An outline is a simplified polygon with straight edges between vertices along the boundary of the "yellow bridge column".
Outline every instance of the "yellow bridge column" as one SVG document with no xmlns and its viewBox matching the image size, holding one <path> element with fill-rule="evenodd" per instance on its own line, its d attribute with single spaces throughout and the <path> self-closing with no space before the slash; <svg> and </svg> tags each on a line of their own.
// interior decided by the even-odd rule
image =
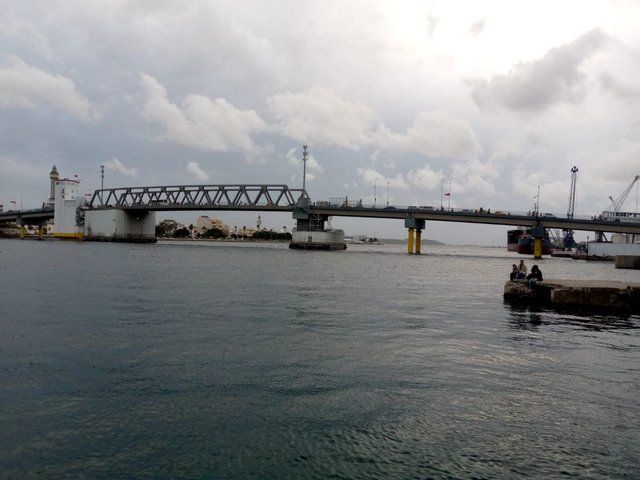
<svg viewBox="0 0 640 480">
<path fill-rule="evenodd" d="M 418 255 L 420 254 L 421 244 L 421 232 L 425 225 L 425 221 L 421 219 L 416 219 L 413 217 L 405 218 L 404 225 L 408 230 L 408 254 L 412 255 L 414 253 Z M 414 231 L 416 233 L 415 252 L 414 249 Z"/>
<path fill-rule="evenodd" d="M 24 225 L 20 225 L 20 238 L 23 239 L 25 238 L 26 229 Z"/>
<path fill-rule="evenodd" d="M 408 232 L 408 254 L 413 254 L 414 244 L 414 229 L 409 227 Z"/>
<path fill-rule="evenodd" d="M 534 241 L 534 259 L 538 259 L 542 258 L 542 238 L 535 238 Z"/>
<path fill-rule="evenodd" d="M 542 225 L 538 225 L 531 229 L 531 233 L 534 239 L 534 247 L 533 251 L 535 260 L 542 258 L 543 248 L 543 240 L 546 235 L 545 229 Z"/>
</svg>

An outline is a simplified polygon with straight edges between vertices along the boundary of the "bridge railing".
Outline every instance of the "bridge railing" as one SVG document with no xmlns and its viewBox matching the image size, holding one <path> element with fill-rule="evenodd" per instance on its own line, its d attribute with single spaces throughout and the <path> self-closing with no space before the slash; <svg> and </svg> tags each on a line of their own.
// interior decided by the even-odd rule
<svg viewBox="0 0 640 480">
<path fill-rule="evenodd" d="M 520 216 L 529 218 L 533 216 L 535 212 L 531 211 L 525 211 L 505 210 L 485 208 L 461 208 L 433 206 L 413 206 L 377 204 L 366 204 L 359 200 L 352 200 L 347 197 L 331 197 L 328 201 L 320 200 L 312 203 L 312 206 L 321 208 L 350 209 L 389 210 L 396 210 L 413 212 L 430 213 L 430 212 L 443 213 L 478 214 L 500 216 Z M 567 219 L 567 213 L 544 213 L 540 212 L 537 216 L 541 218 L 554 219 L 562 220 Z M 574 215 L 572 218 L 576 220 L 604 220 L 598 215 Z"/>
<path fill-rule="evenodd" d="M 286 185 L 262 185 L 192 185 L 129 187 L 96 190 L 89 203 L 89 208 L 117 208 L 173 209 L 194 209 L 199 207 L 208 208 L 231 208 L 254 207 L 280 209 L 292 209 L 297 199 L 303 193 L 303 189 L 291 189 Z"/>
</svg>

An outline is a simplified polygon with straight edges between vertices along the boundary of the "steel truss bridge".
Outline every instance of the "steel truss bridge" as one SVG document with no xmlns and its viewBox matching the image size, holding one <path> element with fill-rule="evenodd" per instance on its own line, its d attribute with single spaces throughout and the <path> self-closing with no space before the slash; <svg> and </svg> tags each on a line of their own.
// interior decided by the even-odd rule
<svg viewBox="0 0 640 480">
<path fill-rule="evenodd" d="M 96 190 L 87 206 L 92 209 L 103 208 L 112 208 L 156 211 L 171 210 L 247 210 L 292 211 L 298 198 L 307 194 L 301 189 L 291 189 L 286 185 L 266 185 L 199 185 L 132 187 Z"/>
<path fill-rule="evenodd" d="M 136 211 L 197 211 L 212 210 L 292 212 L 303 211 L 315 217 L 326 218 L 333 216 L 369 218 L 406 219 L 532 227 L 539 225 L 550 229 L 566 229 L 601 232 L 640 234 L 640 221 L 613 221 L 595 217 L 574 218 L 569 219 L 546 214 L 541 216 L 522 213 L 475 211 L 467 209 L 450 209 L 426 207 L 406 207 L 344 204 L 336 205 L 325 202 L 311 203 L 304 189 L 293 189 L 283 184 L 273 185 L 257 184 L 253 185 L 199 185 L 128 187 L 95 190 L 85 209 L 118 209 Z M 48 205 L 41 209 L 4 212 L 0 213 L 0 223 L 17 222 L 24 224 L 41 224 L 54 216 L 53 207 Z"/>
</svg>

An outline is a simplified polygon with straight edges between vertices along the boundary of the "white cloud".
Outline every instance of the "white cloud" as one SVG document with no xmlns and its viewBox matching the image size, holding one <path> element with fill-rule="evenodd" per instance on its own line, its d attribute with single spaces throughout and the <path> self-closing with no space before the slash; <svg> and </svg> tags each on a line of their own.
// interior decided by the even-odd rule
<svg viewBox="0 0 640 480">
<path fill-rule="evenodd" d="M 640 174 L 640 142 L 636 142 L 623 139 L 614 149 L 602 159 L 594 160 L 592 167 L 599 178 L 616 182 L 621 182 L 630 181 L 638 174 Z"/>
<path fill-rule="evenodd" d="M 415 117 L 413 125 L 404 133 L 395 133 L 383 127 L 376 135 L 376 143 L 384 148 L 405 152 L 419 153 L 428 157 L 439 157 L 462 158 L 479 155 L 481 148 L 471 126 L 464 120 L 455 117 L 447 113 L 439 111 L 432 112 L 421 112 Z"/>
<path fill-rule="evenodd" d="M 105 169 L 121 174 L 128 177 L 138 177 L 138 169 L 131 167 L 126 167 L 117 157 L 113 157 L 112 159 L 107 161 L 104 163 Z"/>
<path fill-rule="evenodd" d="M 190 161 L 187 165 L 187 172 L 196 179 L 200 181 L 209 181 L 209 175 L 204 171 L 201 168 L 197 162 Z"/>
<path fill-rule="evenodd" d="M 410 184 L 405 177 L 400 173 L 396 173 L 395 177 L 388 177 L 381 173 L 373 169 L 367 168 L 358 168 L 358 173 L 364 184 L 367 185 L 375 186 L 380 194 L 387 186 L 387 182 L 389 183 L 389 187 L 398 190 L 406 191 L 410 188 Z"/>
<path fill-rule="evenodd" d="M 444 177 L 444 173 L 440 170 L 433 170 L 430 165 L 425 165 L 424 167 L 408 173 L 408 177 L 411 184 L 416 187 L 428 190 L 434 189 L 441 186 L 441 183 Z"/>
<path fill-rule="evenodd" d="M 556 103 L 574 103 L 582 99 L 585 93 L 587 76 L 580 70 L 586 60 L 602 47 L 610 37 L 601 30 L 595 29 L 584 34 L 571 43 L 551 49 L 539 60 L 516 64 L 507 75 L 495 75 L 489 80 L 481 80 L 471 81 L 473 98 L 480 108 L 500 107 L 511 110 L 533 112 L 542 110 Z"/>
<path fill-rule="evenodd" d="M 300 167 L 302 163 L 302 153 L 298 154 L 298 151 L 294 148 L 287 151 L 286 157 L 290 165 Z M 324 169 L 312 154 L 309 154 L 307 160 L 307 171 L 313 170 L 319 173 L 323 173 Z"/>
<path fill-rule="evenodd" d="M 166 90 L 155 78 L 141 73 L 141 82 L 147 96 L 143 110 L 143 115 L 146 120 L 159 124 L 164 128 L 163 139 L 207 151 L 218 151 L 239 150 L 250 151 L 255 148 L 250 136 L 251 132 L 264 130 L 266 124 L 254 110 L 239 110 L 222 98 L 212 99 L 199 95 L 188 95 L 179 107 L 169 101 Z"/>
<path fill-rule="evenodd" d="M 89 100 L 77 92 L 75 84 L 69 79 L 59 75 L 55 75 L 27 64 L 16 56 L 9 56 L 5 66 L 0 67 L 0 106 L 15 106 L 25 108 L 34 108 L 39 105 L 49 105 L 83 121 L 93 121 L 98 117 L 92 110 Z"/>
<path fill-rule="evenodd" d="M 374 121 L 373 111 L 365 105 L 346 101 L 326 89 L 316 87 L 300 93 L 283 93 L 275 95 L 267 99 L 267 106 L 270 112 L 275 117 L 278 132 L 302 143 L 313 141 L 314 144 L 336 146 L 352 149 L 357 149 L 370 142 L 369 133 Z"/>
<path fill-rule="evenodd" d="M 493 196 L 497 193 L 496 186 L 496 181 L 499 176 L 499 170 L 493 165 L 489 163 L 482 163 L 477 157 L 463 162 L 456 163 L 453 168 L 452 173 L 452 179 L 456 186 L 456 190 L 464 192 L 478 192 L 485 195 Z"/>
</svg>

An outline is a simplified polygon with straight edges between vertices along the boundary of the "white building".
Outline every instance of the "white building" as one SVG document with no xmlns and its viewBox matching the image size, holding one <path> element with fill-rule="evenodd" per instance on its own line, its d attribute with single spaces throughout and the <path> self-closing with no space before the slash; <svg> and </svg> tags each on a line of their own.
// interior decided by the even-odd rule
<svg viewBox="0 0 640 480">
<path fill-rule="evenodd" d="M 53 233 L 55 237 L 62 238 L 83 238 L 83 228 L 79 223 L 79 208 L 83 206 L 86 202 L 83 196 L 79 194 L 79 180 L 75 179 L 56 179 L 55 184 L 52 177 L 52 182 L 54 186 L 54 222 Z"/>
</svg>

